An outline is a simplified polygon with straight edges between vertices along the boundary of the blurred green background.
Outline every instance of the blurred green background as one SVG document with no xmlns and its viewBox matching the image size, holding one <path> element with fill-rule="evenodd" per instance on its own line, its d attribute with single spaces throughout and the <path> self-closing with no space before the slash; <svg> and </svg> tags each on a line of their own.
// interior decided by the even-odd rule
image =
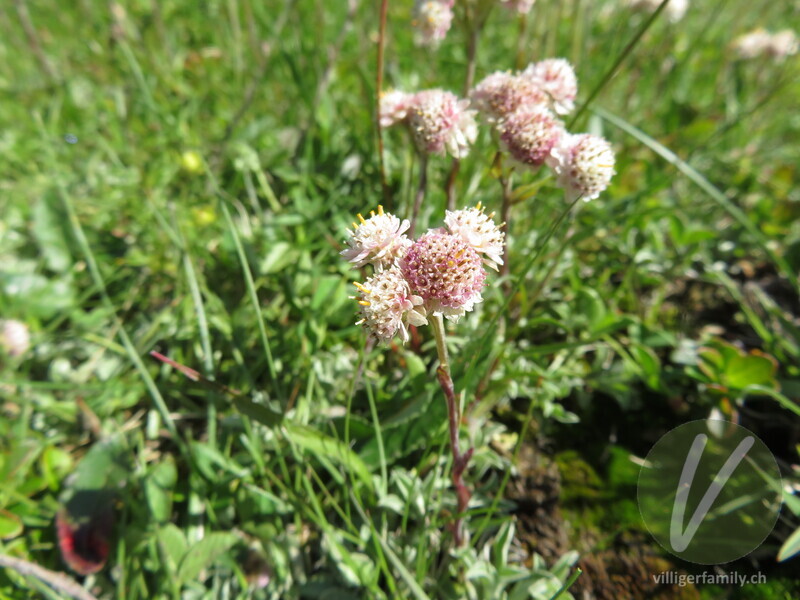
<svg viewBox="0 0 800 600">
<path fill-rule="evenodd" d="M 0 316 L 24 322 L 32 344 L 21 356 L 0 356 L 0 553 L 66 572 L 53 523 L 59 510 L 95 516 L 77 551 L 102 566 L 94 575 L 73 574 L 97 598 L 551 598 L 578 564 L 583 571 L 570 593 L 595 598 L 792 598 L 800 595 L 795 558 L 776 564 L 775 557 L 797 525 L 800 370 L 800 235 L 798 58 L 738 60 L 729 48 L 734 38 L 760 25 L 774 31 L 800 25 L 797 2 L 697 0 L 678 23 L 637 11 L 620 1 L 539 0 L 527 19 L 495 6 L 478 38 L 476 78 L 554 55 L 570 59 L 579 77 L 578 104 L 599 93 L 570 129 L 604 135 L 616 148 L 617 174 L 610 189 L 554 230 L 564 205 L 561 193 L 543 174 L 518 171 L 509 242 L 511 299 L 500 315 L 505 297 L 494 279 L 478 309 L 449 330 L 454 379 L 470 410 L 463 430 L 477 450 L 467 477 L 476 494 L 467 519 L 470 544 L 453 551 L 446 528 L 456 504 L 450 487 L 445 414 L 431 336 L 424 328 L 407 346 L 371 348 L 356 321 L 351 282 L 362 278 L 337 256 L 352 216 L 384 204 L 403 218 L 410 214 L 419 163 L 405 131 L 384 132 L 388 199 L 382 193 L 374 123 L 379 2 L 303 0 L 134 1 L 130 2 L 7 0 L 0 12 Z M 785 506 L 778 527 L 755 554 L 730 569 L 767 572 L 766 586 L 654 586 L 651 575 L 667 569 L 695 572 L 662 552 L 644 530 L 635 503 L 637 462 L 666 430 L 714 412 L 743 423 L 766 441 L 784 472 Z M 384 86 L 410 90 L 439 87 L 464 95 L 468 39 L 458 1 L 454 28 L 436 51 L 413 45 L 412 1 L 389 2 Z M 455 180 L 459 208 L 481 203 L 499 211 L 501 189 L 492 166 L 497 147 L 485 126 Z M 420 224 L 437 228 L 444 215 L 449 158 L 433 158 Z M 0 597 L 63 597 L 35 577 L 0 569 Z M 154 349 L 215 383 L 197 383 L 148 355 Z"/>
</svg>

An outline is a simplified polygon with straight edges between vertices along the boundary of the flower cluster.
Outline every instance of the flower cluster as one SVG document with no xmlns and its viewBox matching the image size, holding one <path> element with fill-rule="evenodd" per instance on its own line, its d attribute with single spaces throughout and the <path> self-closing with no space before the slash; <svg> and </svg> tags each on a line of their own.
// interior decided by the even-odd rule
<svg viewBox="0 0 800 600">
<path fill-rule="evenodd" d="M 386 92 L 382 92 L 380 96 L 380 126 L 384 128 L 390 127 L 405 120 L 408 114 L 413 98 L 413 94 L 409 94 L 398 90 L 391 90 Z"/>
<path fill-rule="evenodd" d="M 509 72 L 499 71 L 489 75 L 475 86 L 470 95 L 472 105 L 492 123 L 501 121 L 522 106 L 546 106 L 549 101 L 549 97 L 543 87 L 529 77 L 513 74 Z"/>
<path fill-rule="evenodd" d="M 732 49 L 738 59 L 751 59 L 766 56 L 773 58 L 776 62 L 781 62 L 790 56 L 797 54 L 800 44 L 796 35 L 793 30 L 786 29 L 773 34 L 763 29 L 759 28 L 737 38 L 732 44 Z"/>
<path fill-rule="evenodd" d="M 563 135 L 563 125 L 545 106 L 524 106 L 502 120 L 498 129 L 503 146 L 516 161 L 528 166 L 540 166 L 545 163 L 555 145 Z"/>
<path fill-rule="evenodd" d="M 404 233 L 409 223 L 385 212 L 381 207 L 367 219 L 359 216 L 360 223 L 348 231 L 347 247 L 341 254 L 356 266 L 373 265 L 374 273 L 363 283 L 355 283 L 358 293 L 353 299 L 357 300 L 361 319 L 356 323 L 363 325 L 373 339 L 380 342 L 390 342 L 397 334 L 404 343 L 409 337 L 407 325 L 421 326 L 427 324 L 428 314 L 441 315 L 455 321 L 482 301 L 482 290 L 485 285 L 486 274 L 484 264 L 496 269 L 503 261 L 504 234 L 492 219 L 494 213 L 486 216 L 480 204 L 474 208 L 446 212 L 445 227 L 430 230 L 415 241 L 408 240 Z"/>
<path fill-rule="evenodd" d="M 569 134 L 559 117 L 574 110 L 578 87 L 577 77 L 569 62 L 559 57 L 535 62 L 519 73 L 496 72 L 489 75 L 476 85 L 470 95 L 473 105 L 494 127 L 502 146 L 516 162 L 535 169 L 546 164 L 555 171 L 559 185 L 564 188 L 570 201 L 580 196 L 587 200 L 595 198 L 608 186 L 614 173 L 614 154 L 608 142 L 602 138 L 588 134 L 576 135 Z"/>
<path fill-rule="evenodd" d="M 664 8 L 664 14 L 668 17 L 671 22 L 675 23 L 681 20 L 687 11 L 689 6 L 689 0 L 670 0 Z M 662 2 L 661 0 L 627 0 L 628 6 L 633 10 L 651 13 L 656 11 Z"/>
<path fill-rule="evenodd" d="M 411 225 L 408 220 L 401 221 L 395 216 L 384 212 L 382 206 L 379 206 L 377 215 L 373 210 L 369 219 L 364 219 L 360 213 L 357 215 L 359 222 L 352 222 L 352 230 L 348 230 L 347 248 L 341 253 L 344 258 L 358 267 L 372 263 L 378 271 L 393 264 L 404 255 L 411 243 L 405 234 Z"/>
<path fill-rule="evenodd" d="M 423 46 L 435 47 L 444 39 L 451 26 L 453 18 L 453 5 L 455 0 L 417 0 L 412 24 L 416 29 L 415 41 L 418 45 Z"/>
<path fill-rule="evenodd" d="M 460 99 L 452 93 L 439 89 L 425 90 L 412 94 L 396 91 L 392 91 L 382 94 L 380 101 L 380 121 L 382 127 L 388 127 L 402 122 L 409 127 L 417 149 L 425 155 L 448 153 L 456 158 L 464 158 L 468 153 L 471 145 L 477 136 L 477 124 L 475 118 L 475 111 L 469 108 L 469 101 Z"/>
<path fill-rule="evenodd" d="M 7 354 L 12 357 L 17 357 L 25 353 L 30 347 L 30 333 L 27 325 L 19 321 L 11 319 L 0 320 L 0 347 Z"/>
<path fill-rule="evenodd" d="M 551 101 L 553 110 L 558 114 L 563 115 L 571 113 L 574 109 L 574 101 L 577 95 L 578 84 L 576 75 L 572 66 L 565 58 L 551 58 L 534 63 L 528 66 L 523 73 L 523 76 L 533 81 L 547 93 Z"/>
<path fill-rule="evenodd" d="M 599 137 L 586 135 L 578 136 L 569 134 L 559 117 L 573 112 L 578 89 L 578 81 L 572 65 L 564 58 L 550 58 L 531 64 L 521 72 L 499 71 L 489 74 L 471 90 L 469 100 L 460 99 L 450 92 L 438 89 L 410 93 L 394 90 L 383 93 L 380 98 L 380 125 L 385 128 L 402 123 L 408 127 L 418 151 L 424 155 L 447 153 L 458 159 L 465 158 L 477 136 L 476 113 L 480 113 L 495 130 L 502 147 L 518 163 L 531 168 L 538 168 L 546 164 L 556 171 L 558 181 L 571 199 L 580 196 L 587 200 L 595 198 L 607 187 L 614 173 L 614 156 L 609 143 Z"/>
<path fill-rule="evenodd" d="M 559 141 L 548 158 L 549 165 L 556 172 L 559 184 L 566 190 L 568 199 L 573 200 L 580 197 L 587 201 L 597 198 L 601 192 L 607 188 L 614 173 L 615 156 L 609 143 L 603 138 L 589 134 L 565 134 Z"/>
</svg>

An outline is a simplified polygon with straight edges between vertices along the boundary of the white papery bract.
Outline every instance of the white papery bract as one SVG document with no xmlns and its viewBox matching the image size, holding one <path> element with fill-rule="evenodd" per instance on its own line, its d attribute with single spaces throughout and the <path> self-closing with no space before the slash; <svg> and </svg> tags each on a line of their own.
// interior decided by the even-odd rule
<svg viewBox="0 0 800 600">
<path fill-rule="evenodd" d="M 390 266 L 403 256 L 411 242 L 405 234 L 411 225 L 407 219 L 402 221 L 397 217 L 388 213 L 384 213 L 383 208 L 379 205 L 377 214 L 373 211 L 368 219 L 364 219 L 360 213 L 358 216 L 359 222 L 353 222 L 352 230 L 348 230 L 348 239 L 344 242 L 349 246 L 340 253 L 344 258 L 358 267 L 371 263 L 379 270 Z"/>
<path fill-rule="evenodd" d="M 398 333 L 403 343 L 410 339 L 406 325 L 422 326 L 428 323 L 422 297 L 413 294 L 407 281 L 396 265 L 370 276 L 363 284 L 355 283 L 360 295 L 353 298 L 358 300 L 362 319 L 356 323 L 364 326 L 369 336 L 379 342 L 390 342 Z"/>
<path fill-rule="evenodd" d="M 477 136 L 477 125 L 474 110 L 469 109 L 469 101 L 460 99 L 450 92 L 435 89 L 422 91 L 415 94 L 408 113 L 408 121 L 417 149 L 424 154 L 442 154 L 446 152 L 456 158 L 464 158 L 469 152 L 470 147 Z"/>
<path fill-rule="evenodd" d="M 412 24 L 416 29 L 415 41 L 418 45 L 435 47 L 444 39 L 451 26 L 453 18 L 453 12 L 452 8 L 454 0 L 418 0 L 415 9 L 415 15 Z"/>
<path fill-rule="evenodd" d="M 522 74 L 541 88 L 551 99 L 553 110 L 558 114 L 564 115 L 573 111 L 578 89 L 578 82 L 574 69 L 568 60 L 561 58 L 550 58 L 529 65 Z"/>
<path fill-rule="evenodd" d="M 493 220 L 494 212 L 487 216 L 479 203 L 477 207 L 454 211 L 446 211 L 445 223 L 449 232 L 460 237 L 472 247 L 475 251 L 484 256 L 483 263 L 497 271 L 499 265 L 503 265 L 503 257 L 505 235 Z"/>
<path fill-rule="evenodd" d="M 380 127 L 387 128 L 405 120 L 412 102 L 414 95 L 397 90 L 390 90 L 380 94 Z"/>
</svg>

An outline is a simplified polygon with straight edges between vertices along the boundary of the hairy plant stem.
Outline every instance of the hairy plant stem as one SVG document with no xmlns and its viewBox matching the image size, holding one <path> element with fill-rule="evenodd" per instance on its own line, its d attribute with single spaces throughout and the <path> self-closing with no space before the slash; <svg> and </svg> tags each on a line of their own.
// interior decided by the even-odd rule
<svg viewBox="0 0 800 600">
<path fill-rule="evenodd" d="M 45 583 L 55 590 L 76 600 L 97 600 L 95 596 L 88 592 L 73 579 L 63 573 L 52 571 L 36 564 L 22 559 L 10 556 L 4 554 L 0 554 L 0 567 L 8 568 L 16 572 L 25 577 L 33 577 Z"/>
<path fill-rule="evenodd" d="M 414 238 L 415 230 L 419 212 L 427 190 L 427 181 L 428 159 L 426 155 L 420 153 L 420 163 L 419 182 L 415 198 L 409 232 L 409 237 Z"/>
<path fill-rule="evenodd" d="M 461 453 L 459 445 L 459 428 L 461 417 L 460 407 L 455 391 L 450 371 L 448 354 L 446 346 L 444 325 L 442 315 L 433 315 L 430 321 L 434 333 L 440 365 L 437 369 L 437 377 L 444 393 L 448 411 L 448 421 L 451 451 L 453 456 L 452 479 L 457 495 L 457 501 L 458 513 L 453 524 L 453 534 L 456 547 L 464 544 L 463 525 L 464 515 L 467 509 L 471 493 L 463 481 L 463 474 L 473 453 L 473 448 L 468 449 L 465 453 Z"/>
</svg>

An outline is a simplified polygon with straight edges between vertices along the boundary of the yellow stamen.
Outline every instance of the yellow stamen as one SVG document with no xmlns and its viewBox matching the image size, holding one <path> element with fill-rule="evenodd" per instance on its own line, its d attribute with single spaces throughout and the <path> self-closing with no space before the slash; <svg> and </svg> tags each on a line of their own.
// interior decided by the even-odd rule
<svg viewBox="0 0 800 600">
<path fill-rule="evenodd" d="M 371 291 L 364 286 L 358 282 L 353 282 L 353 283 L 358 290 L 366 294 L 371 294 Z"/>
<path fill-rule="evenodd" d="M 363 217 L 359 212 L 357 215 L 357 216 L 360 221 L 362 224 L 365 223 L 365 219 Z"/>
<path fill-rule="evenodd" d="M 455 262 L 451 260 L 448 260 L 448 266 L 453 267 L 455 264 Z"/>
<path fill-rule="evenodd" d="M 371 210 L 370 213 L 371 217 L 374 217 L 375 216 L 375 212 Z"/>
<path fill-rule="evenodd" d="M 359 305 L 364 306 L 371 306 L 371 302 L 364 300 L 362 300 L 358 302 Z"/>
<path fill-rule="evenodd" d="M 463 254 L 464 250 L 462 249 L 456 253 L 454 257 L 457 259 Z"/>
<path fill-rule="evenodd" d="M 382 205 L 378 205 L 378 214 L 383 216 L 384 212 Z"/>
<path fill-rule="evenodd" d="M 358 224 L 356 222 L 352 222 L 352 226 L 354 230 L 358 228 Z"/>
<path fill-rule="evenodd" d="M 492 219 L 492 217 L 493 219 L 496 213 L 494 210 L 493 212 L 491 212 L 488 216 L 488 218 Z"/>
<path fill-rule="evenodd" d="M 476 205 L 475 209 L 476 208 L 478 210 L 482 210 L 482 203 L 479 201 Z"/>
</svg>

